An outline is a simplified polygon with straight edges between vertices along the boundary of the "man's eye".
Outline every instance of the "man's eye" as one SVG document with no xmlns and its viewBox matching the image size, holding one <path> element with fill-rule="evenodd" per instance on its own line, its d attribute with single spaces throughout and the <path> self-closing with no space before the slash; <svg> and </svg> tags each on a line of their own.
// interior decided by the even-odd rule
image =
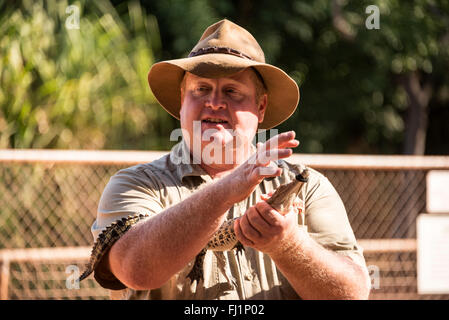
<svg viewBox="0 0 449 320">
<path fill-rule="evenodd" d="M 210 88 L 203 86 L 199 86 L 201 87 L 198 87 L 194 90 L 198 93 L 204 93 L 208 91 L 209 89 Z"/>
<path fill-rule="evenodd" d="M 226 93 L 230 94 L 235 95 L 239 93 L 236 89 L 230 88 L 228 89 L 226 89 Z"/>
<path fill-rule="evenodd" d="M 226 95 L 235 100 L 237 99 L 238 100 L 242 99 L 243 95 L 241 91 L 238 90 L 233 88 L 230 88 L 225 90 Z"/>
</svg>

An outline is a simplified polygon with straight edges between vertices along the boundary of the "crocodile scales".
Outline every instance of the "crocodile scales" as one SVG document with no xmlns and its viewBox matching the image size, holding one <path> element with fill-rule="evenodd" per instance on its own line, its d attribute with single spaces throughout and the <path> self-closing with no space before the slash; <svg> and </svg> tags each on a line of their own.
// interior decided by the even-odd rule
<svg viewBox="0 0 449 320">
<path fill-rule="evenodd" d="M 101 232 L 96 241 L 91 252 L 90 259 L 88 263 L 85 268 L 85 270 L 78 280 L 81 281 L 90 275 L 95 269 L 98 265 L 104 255 L 113 244 L 135 224 L 140 221 L 144 219 L 149 217 L 151 215 L 145 214 L 136 214 L 134 215 L 130 215 L 114 222 Z"/>
<path fill-rule="evenodd" d="M 240 218 L 236 218 L 225 221 L 212 238 L 196 257 L 193 267 L 187 276 L 192 282 L 201 280 L 203 277 L 202 269 L 205 256 L 207 250 L 216 251 L 226 251 L 236 249 L 238 252 L 243 249 L 243 245 L 237 240 L 234 229 L 234 221 Z M 308 182 L 309 172 L 307 168 L 305 168 L 295 176 L 295 179 L 289 183 L 279 186 L 272 195 L 266 202 L 274 209 L 280 212 L 284 212 L 292 206 L 303 185 Z"/>
<path fill-rule="evenodd" d="M 136 214 L 130 215 L 114 222 L 102 231 L 95 242 L 91 252 L 90 259 L 85 268 L 85 270 L 80 277 L 79 281 L 84 280 L 93 272 L 100 262 L 102 258 L 115 242 L 135 224 L 142 220 L 150 217 L 150 214 Z M 187 276 L 192 282 L 201 280 L 203 278 L 202 269 L 205 255 L 208 250 L 214 251 L 243 250 L 243 247 L 236 237 L 234 230 L 234 221 L 239 218 L 235 218 L 230 220 L 225 221 L 200 253 L 196 257 L 193 267 Z M 265 201 L 277 211 L 283 212 L 292 206 L 295 199 L 302 187 L 308 180 L 308 169 L 306 168 L 299 173 L 292 182 L 279 186 L 270 198 Z"/>
</svg>

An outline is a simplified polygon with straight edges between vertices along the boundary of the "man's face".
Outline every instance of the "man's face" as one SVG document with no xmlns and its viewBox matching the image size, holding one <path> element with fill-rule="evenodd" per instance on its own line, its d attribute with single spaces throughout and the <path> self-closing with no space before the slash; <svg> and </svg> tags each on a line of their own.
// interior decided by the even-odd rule
<svg viewBox="0 0 449 320">
<path fill-rule="evenodd" d="M 234 75 L 224 78 L 213 79 L 209 78 L 202 78 L 189 73 L 186 73 L 184 86 L 181 90 L 181 108 L 180 113 L 181 127 L 185 132 L 184 137 L 190 144 L 190 148 L 195 154 L 193 140 L 198 139 L 194 142 L 200 147 L 203 157 L 205 148 L 212 143 L 216 147 L 227 148 L 227 151 L 249 145 L 255 135 L 259 123 L 263 121 L 268 96 L 264 95 L 257 100 L 256 95 L 255 75 L 251 69 L 247 69 Z"/>
</svg>

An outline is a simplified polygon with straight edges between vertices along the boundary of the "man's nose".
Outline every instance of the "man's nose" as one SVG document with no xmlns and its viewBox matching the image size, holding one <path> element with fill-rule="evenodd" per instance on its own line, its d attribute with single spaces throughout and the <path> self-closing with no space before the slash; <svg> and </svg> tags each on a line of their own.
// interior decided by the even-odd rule
<svg viewBox="0 0 449 320">
<path fill-rule="evenodd" d="M 208 107 L 214 110 L 217 110 L 226 108 L 226 103 L 223 98 L 219 90 L 214 90 L 211 94 L 209 98 L 206 102 L 206 107 Z"/>
</svg>

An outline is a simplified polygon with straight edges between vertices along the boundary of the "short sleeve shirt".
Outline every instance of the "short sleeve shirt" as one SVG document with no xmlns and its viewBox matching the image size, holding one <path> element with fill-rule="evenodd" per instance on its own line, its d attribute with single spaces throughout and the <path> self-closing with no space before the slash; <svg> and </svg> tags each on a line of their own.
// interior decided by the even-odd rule
<svg viewBox="0 0 449 320">
<path fill-rule="evenodd" d="M 297 294 L 269 256 L 250 247 L 245 247 L 243 251 L 232 250 L 223 252 L 207 251 L 203 266 L 203 280 L 192 282 L 186 277 L 194 265 L 194 259 L 160 288 L 140 291 L 125 287 L 111 272 L 98 269 L 94 270 L 96 279 L 103 287 L 120 290 L 111 290 L 111 298 L 130 299 L 301 299 Z M 115 221 L 127 216 L 140 213 L 153 215 L 164 214 L 164 210 L 186 198 L 200 188 L 214 181 L 199 165 L 191 163 L 188 148 L 183 141 L 173 147 L 170 153 L 150 163 L 142 164 L 121 170 L 112 176 L 101 196 L 96 219 L 93 224 L 91 230 L 95 240 L 106 227 Z M 325 248 L 347 257 L 366 269 L 362 249 L 357 243 L 341 199 L 332 185 L 326 177 L 317 171 L 309 168 L 309 180 L 304 186 L 298 196 L 305 204 L 305 223 L 310 236 Z M 264 179 L 248 198 L 232 206 L 227 213 L 227 219 L 232 219 L 243 215 L 247 209 L 261 200 L 261 196 L 294 179 L 299 166 L 280 160 L 276 164 L 283 169 L 280 177 Z"/>
</svg>

